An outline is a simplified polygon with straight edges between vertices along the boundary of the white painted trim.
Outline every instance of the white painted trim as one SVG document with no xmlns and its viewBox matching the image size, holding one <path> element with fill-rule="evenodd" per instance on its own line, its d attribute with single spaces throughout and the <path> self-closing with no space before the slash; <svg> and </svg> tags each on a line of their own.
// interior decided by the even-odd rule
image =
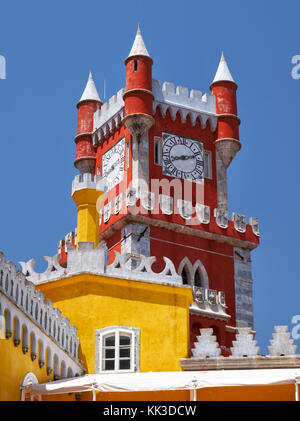
<svg viewBox="0 0 300 421">
<path fill-rule="evenodd" d="M 109 327 L 103 328 L 95 331 L 95 373 L 111 374 L 112 373 L 123 373 L 136 372 L 140 370 L 140 329 L 127 326 L 111 326 Z M 130 349 L 130 369 L 125 370 L 119 369 L 119 338 L 122 333 L 126 335 L 130 336 L 131 340 Z M 104 358 L 103 351 L 104 341 L 105 337 L 115 335 L 115 370 L 105 370 L 103 367 Z"/>
</svg>

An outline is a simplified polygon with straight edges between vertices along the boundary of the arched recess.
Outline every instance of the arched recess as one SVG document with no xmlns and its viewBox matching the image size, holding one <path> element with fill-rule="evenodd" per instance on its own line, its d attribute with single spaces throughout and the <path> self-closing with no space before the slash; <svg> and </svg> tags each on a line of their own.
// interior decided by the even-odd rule
<svg viewBox="0 0 300 421">
<path fill-rule="evenodd" d="M 54 365 L 54 380 L 59 380 L 60 378 L 60 365 L 58 356 L 55 353 L 53 361 Z"/>
<path fill-rule="evenodd" d="M 7 308 L 4 312 L 5 326 L 5 338 L 8 339 L 12 336 L 12 323 L 11 314 L 9 310 Z"/>
<path fill-rule="evenodd" d="M 13 337 L 14 345 L 17 347 L 21 342 L 21 328 L 19 319 L 16 315 L 13 320 Z"/>
<path fill-rule="evenodd" d="M 29 348 L 29 338 L 28 329 L 26 325 L 23 325 L 22 328 L 22 348 L 23 354 L 26 354 L 28 352 Z"/>
<path fill-rule="evenodd" d="M 21 391 L 21 401 L 31 401 L 36 400 L 40 401 L 41 400 L 41 396 L 33 396 L 35 397 L 30 396 L 30 387 L 35 384 L 39 383 L 36 376 L 35 377 L 34 373 L 28 372 L 24 377 L 20 387 Z"/>
<path fill-rule="evenodd" d="M 48 347 L 47 346 L 46 353 L 46 360 L 47 364 L 46 367 L 48 377 L 52 372 L 53 370 L 53 361 L 52 350 Z"/>
<path fill-rule="evenodd" d="M 178 269 L 178 273 L 182 278 L 184 286 L 185 285 L 193 285 L 193 267 L 190 261 L 186 256 L 181 262 L 179 265 Z"/>
<path fill-rule="evenodd" d="M 61 363 L 60 374 L 61 372 L 60 376 L 62 380 L 63 379 L 67 378 L 67 369 L 65 361 L 62 361 Z"/>
<path fill-rule="evenodd" d="M 30 338 L 30 346 L 31 358 L 33 362 L 37 357 L 37 342 L 35 334 L 32 332 L 31 331 Z"/>
<path fill-rule="evenodd" d="M 194 276 L 194 285 L 197 286 L 207 288 L 209 288 L 209 282 L 207 273 L 205 268 L 202 262 L 198 259 L 194 264 L 193 266 Z"/>
<path fill-rule="evenodd" d="M 67 377 L 70 378 L 74 377 L 73 371 L 71 367 L 69 367 L 67 373 Z"/>
<path fill-rule="evenodd" d="M 39 367 L 42 368 L 44 366 L 45 362 L 45 353 L 44 344 L 42 340 L 40 339 L 38 342 L 38 357 Z"/>
<path fill-rule="evenodd" d="M 197 286 L 207 288 L 209 288 L 209 282 L 207 273 L 205 267 L 199 259 L 192 265 L 189 259 L 186 256 L 179 265 L 178 269 L 178 273 L 183 279 L 183 284 L 187 284 L 193 286 Z"/>
</svg>

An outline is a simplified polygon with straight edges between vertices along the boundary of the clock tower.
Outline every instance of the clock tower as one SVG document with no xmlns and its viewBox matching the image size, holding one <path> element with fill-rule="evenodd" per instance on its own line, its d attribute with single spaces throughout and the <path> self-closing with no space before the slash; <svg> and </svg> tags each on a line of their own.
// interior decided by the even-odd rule
<svg viewBox="0 0 300 421">
<path fill-rule="evenodd" d="M 168 82 L 161 82 L 152 78 L 153 59 L 149 55 L 139 27 L 131 51 L 125 60 L 126 72 L 126 86 L 102 105 L 90 75 L 89 86 L 78 105 L 80 129 L 76 138 L 77 152 L 75 166 L 83 173 L 90 173 L 92 177 L 102 176 L 106 183 L 107 192 L 99 197 L 97 204 L 99 216 L 99 241 L 106 242 L 110 262 L 114 261 L 116 251 L 127 256 L 129 266 L 134 270 L 138 263 L 140 255 L 154 256 L 152 269 L 160 273 L 165 267 L 164 258 L 170 258 L 182 280 L 182 286 L 193 288 L 194 302 L 190 307 L 190 340 L 192 349 L 200 328 L 213 328 L 224 355 L 229 355 L 237 327 L 253 327 L 251 258 L 249 253 L 259 245 L 259 235 L 257 218 L 250 218 L 248 222 L 245 215 L 233 212 L 231 218 L 228 211 L 227 180 L 227 170 L 232 160 L 241 147 L 239 136 L 240 120 L 237 113 L 236 96 L 237 85 L 230 72 L 223 53 L 215 76 L 211 84 L 211 93 L 202 94 L 201 90 L 191 89 Z"/>
</svg>

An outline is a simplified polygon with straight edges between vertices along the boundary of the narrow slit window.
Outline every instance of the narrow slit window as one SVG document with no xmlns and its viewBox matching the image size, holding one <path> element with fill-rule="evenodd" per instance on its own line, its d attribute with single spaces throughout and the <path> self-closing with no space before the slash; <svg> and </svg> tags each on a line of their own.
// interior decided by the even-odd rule
<svg viewBox="0 0 300 421">
<path fill-rule="evenodd" d="M 212 179 L 212 171 L 211 156 L 211 152 L 209 151 L 204 151 L 204 177 L 207 178 Z"/>
<path fill-rule="evenodd" d="M 125 157 L 125 169 L 128 169 L 129 167 L 129 163 L 130 147 L 130 143 L 129 140 L 126 144 Z"/>
<path fill-rule="evenodd" d="M 161 138 L 157 137 L 155 137 L 154 140 L 154 163 L 157 165 L 161 165 Z"/>
<path fill-rule="evenodd" d="M 134 60 L 134 71 L 137 71 L 138 67 L 138 61 L 136 60 Z"/>
</svg>

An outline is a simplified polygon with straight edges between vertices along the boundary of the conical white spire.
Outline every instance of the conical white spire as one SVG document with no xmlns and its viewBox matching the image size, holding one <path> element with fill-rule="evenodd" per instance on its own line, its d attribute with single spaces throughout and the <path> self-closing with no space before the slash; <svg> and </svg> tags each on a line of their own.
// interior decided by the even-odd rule
<svg viewBox="0 0 300 421">
<path fill-rule="evenodd" d="M 93 100 L 97 101 L 102 102 L 99 96 L 96 88 L 95 83 L 93 79 L 92 73 L 90 71 L 88 81 L 86 85 L 85 89 L 81 97 L 79 102 L 86 100 Z"/>
<path fill-rule="evenodd" d="M 230 72 L 224 56 L 224 55 L 223 51 L 221 57 L 219 64 L 216 74 L 212 83 L 218 82 L 221 81 L 229 81 L 235 83 L 235 82 Z"/>
<path fill-rule="evenodd" d="M 136 36 L 132 47 L 128 57 L 139 55 L 150 57 L 143 40 L 140 29 L 140 27 L 138 24 L 138 28 Z"/>
</svg>

